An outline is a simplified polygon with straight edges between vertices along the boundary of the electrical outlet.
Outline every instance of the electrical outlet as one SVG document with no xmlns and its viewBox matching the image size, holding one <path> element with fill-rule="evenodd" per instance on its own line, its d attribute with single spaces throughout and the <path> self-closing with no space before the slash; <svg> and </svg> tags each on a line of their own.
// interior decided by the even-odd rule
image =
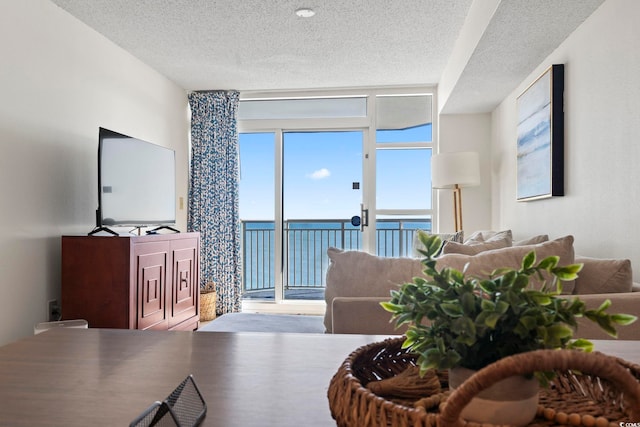
<svg viewBox="0 0 640 427">
<path fill-rule="evenodd" d="M 59 305 L 58 300 L 53 299 L 55 300 L 49 300 L 48 303 L 48 311 L 47 315 L 48 317 L 48 321 L 56 321 L 60 320 L 61 316 L 60 306 Z"/>
</svg>

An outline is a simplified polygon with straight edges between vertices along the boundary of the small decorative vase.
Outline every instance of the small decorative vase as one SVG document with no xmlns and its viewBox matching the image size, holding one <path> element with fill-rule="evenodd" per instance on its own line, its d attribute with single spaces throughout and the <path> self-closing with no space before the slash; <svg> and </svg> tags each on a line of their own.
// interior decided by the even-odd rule
<svg viewBox="0 0 640 427">
<path fill-rule="evenodd" d="M 502 425 L 525 426 L 533 420 L 536 414 L 538 403 L 539 382 L 535 377 L 527 378 L 523 376 L 514 376 L 500 381 L 477 394 L 461 412 L 461 417 L 466 420 L 481 423 L 488 423 L 496 425 Z M 449 370 L 449 387 L 453 390 L 462 384 L 465 380 L 476 372 L 460 366 Z"/>
</svg>

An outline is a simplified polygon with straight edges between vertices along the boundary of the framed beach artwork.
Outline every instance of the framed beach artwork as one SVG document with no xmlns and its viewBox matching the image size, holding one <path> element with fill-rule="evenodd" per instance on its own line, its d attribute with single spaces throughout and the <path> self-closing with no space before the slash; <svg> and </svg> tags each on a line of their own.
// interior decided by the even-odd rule
<svg viewBox="0 0 640 427">
<path fill-rule="evenodd" d="M 564 195 L 564 129 L 563 108 L 564 64 L 554 64 L 532 83 L 517 99 L 517 201 L 523 201 Z"/>
</svg>

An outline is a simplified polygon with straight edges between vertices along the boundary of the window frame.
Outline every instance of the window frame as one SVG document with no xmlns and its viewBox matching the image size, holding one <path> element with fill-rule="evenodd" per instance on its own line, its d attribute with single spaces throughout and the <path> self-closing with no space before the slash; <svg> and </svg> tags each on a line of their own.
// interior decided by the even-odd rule
<svg viewBox="0 0 640 427">
<path fill-rule="evenodd" d="M 282 236 L 282 140 L 284 132 L 307 131 L 363 131 L 363 136 L 363 202 L 369 210 L 369 216 L 373 218 L 380 216 L 413 216 L 424 215 L 430 217 L 434 228 L 437 222 L 437 199 L 432 188 L 428 189 L 431 193 L 431 209 L 376 209 L 376 154 L 378 150 L 405 149 L 431 149 L 432 155 L 437 153 L 438 117 L 436 113 L 437 103 L 437 88 L 433 86 L 417 86 L 413 87 L 365 88 L 357 89 L 266 92 L 249 91 L 240 93 L 240 102 L 246 101 L 283 99 L 362 97 L 366 98 L 366 116 L 362 117 L 300 119 L 260 119 L 238 120 L 238 133 L 270 132 L 275 134 L 274 154 L 276 171 L 274 200 L 276 208 L 274 213 L 275 233 Z M 431 141 L 419 142 L 396 142 L 376 143 L 376 97 L 392 95 L 404 96 L 409 95 L 425 95 L 431 97 L 432 130 Z M 275 303 L 243 300 L 243 309 L 254 309 L 266 312 L 284 313 L 293 311 L 311 314 L 324 314 L 325 301 L 286 300 L 276 291 Z M 363 235 L 363 249 L 371 253 L 375 253 L 375 226 L 371 226 L 369 232 Z M 275 268 L 276 290 L 282 282 L 284 265 L 281 261 Z M 281 237 L 275 248 L 277 254 L 283 252 Z"/>
</svg>

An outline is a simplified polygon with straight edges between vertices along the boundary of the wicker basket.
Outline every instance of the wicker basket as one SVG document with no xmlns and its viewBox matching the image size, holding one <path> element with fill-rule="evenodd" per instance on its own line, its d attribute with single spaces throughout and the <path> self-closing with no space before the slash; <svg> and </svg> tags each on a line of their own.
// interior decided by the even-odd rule
<svg viewBox="0 0 640 427">
<path fill-rule="evenodd" d="M 205 287 L 201 288 L 200 293 L 200 321 L 208 321 L 212 320 L 216 318 L 216 302 L 217 298 L 214 283 L 208 283 Z"/>
<path fill-rule="evenodd" d="M 415 363 L 416 357 L 401 348 L 404 337 L 390 339 L 358 348 L 343 363 L 330 382 L 328 396 L 332 416 L 340 427 L 361 427 L 374 426 L 413 427 L 480 426 L 474 423 L 468 423 L 459 418 L 459 414 L 468 402 L 480 391 L 501 379 L 534 371 L 555 371 L 557 375 L 549 388 L 541 389 L 538 414 L 530 425 L 551 426 L 556 425 L 619 426 L 621 422 L 640 422 L 640 366 L 620 359 L 595 352 L 589 353 L 566 350 L 541 350 L 508 357 L 481 370 L 466 381 L 453 392 L 434 396 L 435 405 L 430 410 L 414 406 L 414 401 L 387 399 L 375 394 L 365 387 L 369 382 L 393 377 Z M 448 388 L 447 372 L 438 372 L 443 389 Z"/>
</svg>

